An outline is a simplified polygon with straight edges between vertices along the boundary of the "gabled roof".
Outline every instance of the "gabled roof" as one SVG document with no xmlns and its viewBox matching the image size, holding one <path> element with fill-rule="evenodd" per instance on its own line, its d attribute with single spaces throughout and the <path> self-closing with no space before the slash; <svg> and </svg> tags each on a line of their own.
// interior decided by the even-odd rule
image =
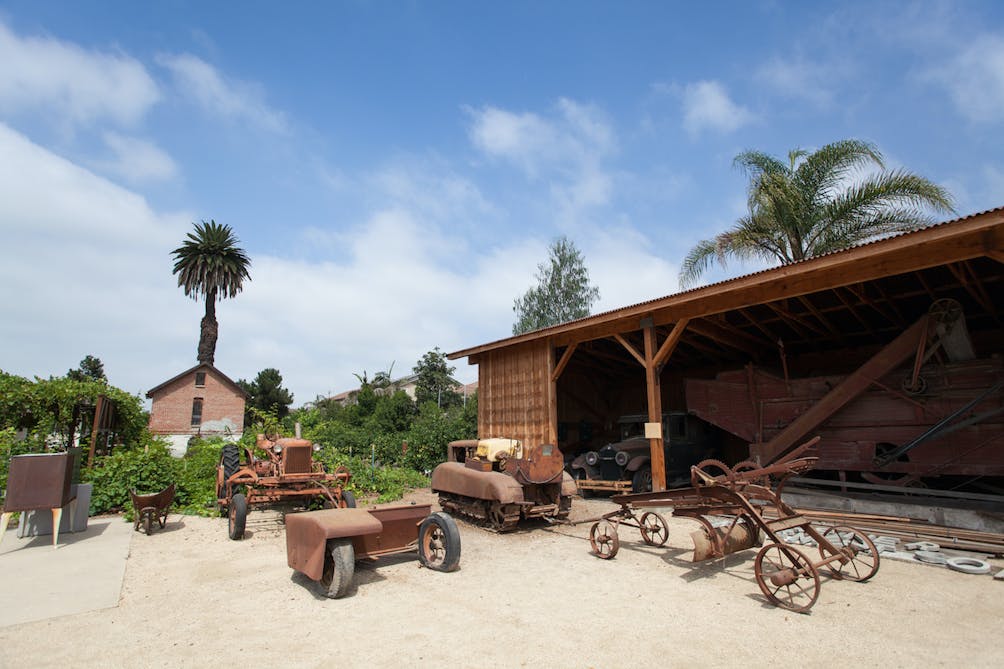
<svg viewBox="0 0 1004 669">
<path fill-rule="evenodd" d="M 656 325 L 671 324 L 682 318 L 698 318 L 786 298 L 797 297 L 818 291 L 973 259 L 985 256 L 1004 264 L 1004 206 L 994 209 L 858 245 L 847 249 L 658 298 L 527 333 L 449 353 L 450 360 L 551 337 L 557 345 L 612 336 L 616 333 L 639 329 L 639 319 L 653 316 Z"/>
<path fill-rule="evenodd" d="M 248 397 L 247 392 L 226 375 L 212 365 L 205 363 L 200 363 L 195 366 L 178 374 L 148 391 L 145 397 L 150 398 L 159 391 L 178 380 L 204 368 L 213 372 L 221 378 L 226 384 L 246 398 Z"/>
</svg>

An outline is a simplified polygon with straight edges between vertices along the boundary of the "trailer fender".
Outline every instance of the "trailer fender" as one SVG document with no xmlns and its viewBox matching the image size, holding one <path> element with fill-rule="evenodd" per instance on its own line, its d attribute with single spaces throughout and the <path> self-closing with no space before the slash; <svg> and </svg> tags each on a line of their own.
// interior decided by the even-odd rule
<svg viewBox="0 0 1004 669">
<path fill-rule="evenodd" d="M 431 477 L 431 488 L 433 492 L 446 492 L 471 498 L 497 501 L 503 504 L 520 503 L 524 501 L 522 486 L 511 476 L 498 472 L 484 472 L 471 469 L 460 463 L 452 462 L 444 462 L 436 467 Z"/>
<path fill-rule="evenodd" d="M 379 533 L 383 527 L 382 522 L 364 509 L 350 508 L 340 508 L 287 514 L 285 518 L 285 527 L 288 566 L 303 573 L 313 580 L 320 580 L 323 570 L 327 540 L 335 538 L 344 538 Z"/>
</svg>

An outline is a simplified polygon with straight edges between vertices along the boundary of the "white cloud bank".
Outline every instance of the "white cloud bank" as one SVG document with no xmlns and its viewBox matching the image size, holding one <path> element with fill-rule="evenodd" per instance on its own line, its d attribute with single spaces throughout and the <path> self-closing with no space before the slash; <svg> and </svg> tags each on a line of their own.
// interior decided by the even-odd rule
<svg viewBox="0 0 1004 669">
<path fill-rule="evenodd" d="M 959 113 L 970 121 L 984 123 L 998 123 L 1004 120 L 1004 37 L 997 35 L 983 35 L 969 41 L 948 63 L 929 70 L 924 77 L 946 89 Z"/>
<path fill-rule="evenodd" d="M 87 124 L 106 119 L 125 125 L 136 123 L 161 96 L 157 86 L 140 62 L 124 54 L 93 51 L 49 37 L 22 37 L 13 33 L 4 23 L 0 22 L 0 111 L 7 113 L 41 112 L 60 116 L 62 121 L 72 126 Z"/>
</svg>

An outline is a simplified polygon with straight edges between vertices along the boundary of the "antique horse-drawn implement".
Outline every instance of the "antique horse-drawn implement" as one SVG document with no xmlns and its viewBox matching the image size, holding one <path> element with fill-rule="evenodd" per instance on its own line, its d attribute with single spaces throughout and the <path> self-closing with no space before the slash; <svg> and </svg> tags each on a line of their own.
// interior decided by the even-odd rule
<svg viewBox="0 0 1004 669">
<path fill-rule="evenodd" d="M 691 534 L 695 545 L 694 562 L 720 557 L 761 544 L 763 535 L 771 540 L 760 549 L 755 559 L 754 574 L 761 591 L 775 605 L 797 612 L 805 612 L 816 602 L 820 588 L 819 570 L 825 567 L 833 578 L 865 582 L 879 570 L 879 555 L 873 543 L 864 533 L 849 527 L 832 527 L 820 532 L 780 498 L 785 478 L 810 470 L 817 458 L 795 458 L 818 441 L 817 437 L 796 450 L 783 461 L 764 468 L 750 462 L 739 463 L 734 469 L 716 461 L 705 461 L 692 468 L 692 487 L 658 492 L 616 496 L 611 499 L 622 507 L 596 519 L 590 531 L 590 541 L 596 556 L 606 559 L 613 558 L 619 548 L 618 527 L 624 525 L 639 528 L 646 543 L 660 546 L 666 541 L 668 530 L 664 519 L 650 510 L 637 517 L 638 509 L 666 507 L 673 509 L 673 516 L 693 519 L 701 523 L 701 529 Z M 814 561 L 781 539 L 779 532 L 799 527 L 816 542 L 821 559 Z M 770 477 L 781 478 L 773 490 L 770 486 Z M 724 525 L 711 522 L 713 517 L 724 519 Z"/>
</svg>

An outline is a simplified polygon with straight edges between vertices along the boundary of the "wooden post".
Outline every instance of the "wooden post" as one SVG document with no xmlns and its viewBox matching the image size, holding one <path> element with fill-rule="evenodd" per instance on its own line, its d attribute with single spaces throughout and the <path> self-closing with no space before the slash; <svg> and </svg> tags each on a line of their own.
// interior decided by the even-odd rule
<svg viewBox="0 0 1004 669">
<path fill-rule="evenodd" d="M 95 412 L 92 427 L 91 438 L 89 447 L 88 468 L 92 468 L 95 455 L 95 448 L 101 422 L 102 415 L 104 408 L 104 395 L 99 394 L 96 401 Z"/>
<path fill-rule="evenodd" d="M 556 369 L 556 349 L 552 341 L 548 341 L 548 354 L 547 383 L 547 396 L 548 426 L 547 442 L 557 447 L 557 393 L 556 388 L 557 382 L 557 378 L 560 374 L 560 370 Z M 567 363 L 567 359 L 563 358 L 561 368 Z M 567 352 L 566 358 L 570 358 L 570 353 Z"/>
<path fill-rule="evenodd" d="M 650 438 L 652 481 L 653 492 L 666 490 L 666 472 L 664 448 L 664 439 L 661 433 L 662 415 L 661 386 L 659 376 L 659 367 L 656 363 L 655 357 L 657 352 L 655 327 L 651 319 L 643 319 L 647 397 L 648 395 L 648 418 L 650 423 L 657 423 L 660 427 L 659 436 Z"/>
</svg>

